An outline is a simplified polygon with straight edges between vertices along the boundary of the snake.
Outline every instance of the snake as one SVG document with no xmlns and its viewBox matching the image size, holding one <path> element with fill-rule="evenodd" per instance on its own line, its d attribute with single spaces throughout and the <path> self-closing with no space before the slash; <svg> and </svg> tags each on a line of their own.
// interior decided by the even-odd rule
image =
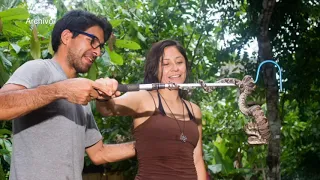
<svg viewBox="0 0 320 180">
<path fill-rule="evenodd" d="M 238 105 L 241 112 L 246 116 L 253 120 L 244 125 L 244 130 L 248 137 L 247 142 L 252 145 L 259 145 L 268 144 L 270 136 L 269 122 L 264 113 L 260 105 L 253 105 L 249 106 L 246 102 L 247 97 L 252 94 L 256 87 L 253 78 L 249 75 L 245 75 L 243 79 L 241 80 L 234 78 L 223 78 L 217 81 L 217 83 L 230 83 L 236 85 L 240 90 L 240 94 L 238 100 Z M 207 87 L 203 80 L 198 80 L 204 90 L 208 92 L 214 91 L 215 87 Z"/>
</svg>

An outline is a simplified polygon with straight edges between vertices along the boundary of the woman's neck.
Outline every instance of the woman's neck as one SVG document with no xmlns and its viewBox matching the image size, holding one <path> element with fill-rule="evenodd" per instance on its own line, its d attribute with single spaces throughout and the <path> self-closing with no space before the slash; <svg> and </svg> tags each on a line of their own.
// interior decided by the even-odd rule
<svg viewBox="0 0 320 180">
<path fill-rule="evenodd" d="M 181 97 L 179 95 L 179 91 L 177 90 L 161 89 L 162 90 L 158 90 L 162 97 L 168 102 L 172 102 L 181 101 Z"/>
</svg>

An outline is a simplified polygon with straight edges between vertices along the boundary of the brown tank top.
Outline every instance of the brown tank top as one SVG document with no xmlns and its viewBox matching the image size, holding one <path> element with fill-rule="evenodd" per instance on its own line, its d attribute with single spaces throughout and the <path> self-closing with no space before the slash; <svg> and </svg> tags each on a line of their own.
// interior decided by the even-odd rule
<svg viewBox="0 0 320 180">
<path fill-rule="evenodd" d="M 177 121 L 182 129 L 184 121 L 178 121 L 165 115 L 159 109 L 163 109 L 160 97 L 159 100 L 159 108 L 156 107 L 154 114 L 146 121 L 134 129 L 133 133 L 136 141 L 136 148 L 139 167 L 135 180 L 196 180 L 197 176 L 193 156 L 193 152 L 197 144 L 199 138 L 199 134 L 197 126 L 192 115 L 192 119 L 185 122 L 184 134 L 187 136 L 187 141 L 183 143 L 180 139 L 181 132 L 177 123 Z M 191 113 L 187 106 L 186 106 L 190 117 Z"/>
</svg>

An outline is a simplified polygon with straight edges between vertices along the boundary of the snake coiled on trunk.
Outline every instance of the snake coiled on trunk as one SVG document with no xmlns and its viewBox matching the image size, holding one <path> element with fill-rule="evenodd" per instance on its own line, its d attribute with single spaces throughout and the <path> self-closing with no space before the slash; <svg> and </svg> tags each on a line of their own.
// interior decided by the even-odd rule
<svg viewBox="0 0 320 180">
<path fill-rule="evenodd" d="M 245 115 L 253 119 L 253 121 L 248 123 L 244 126 L 244 130 L 245 132 L 248 136 L 248 143 L 251 144 L 257 145 L 262 144 L 268 144 L 270 133 L 269 127 L 268 120 L 264 114 L 263 110 L 262 110 L 260 105 L 253 105 L 249 107 L 246 102 L 247 97 L 255 90 L 256 86 L 252 77 L 248 75 L 247 75 L 241 80 L 233 78 L 224 78 L 217 81 L 217 83 L 231 83 L 236 85 L 240 90 L 240 95 L 238 101 L 238 105 L 241 112 Z M 200 83 L 204 90 L 208 92 L 212 91 L 215 88 L 209 87 L 207 87 L 204 82 L 200 79 Z"/>
</svg>

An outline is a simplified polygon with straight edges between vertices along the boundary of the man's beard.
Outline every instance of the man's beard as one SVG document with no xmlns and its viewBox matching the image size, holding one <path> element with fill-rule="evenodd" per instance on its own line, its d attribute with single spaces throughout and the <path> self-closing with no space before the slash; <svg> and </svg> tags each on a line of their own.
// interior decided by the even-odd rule
<svg viewBox="0 0 320 180">
<path fill-rule="evenodd" d="M 83 63 L 82 60 L 82 56 L 78 55 L 71 50 L 69 49 L 68 51 L 67 58 L 70 66 L 74 68 L 76 71 L 76 73 L 87 73 L 89 70 L 91 66 L 89 66 Z"/>
</svg>

